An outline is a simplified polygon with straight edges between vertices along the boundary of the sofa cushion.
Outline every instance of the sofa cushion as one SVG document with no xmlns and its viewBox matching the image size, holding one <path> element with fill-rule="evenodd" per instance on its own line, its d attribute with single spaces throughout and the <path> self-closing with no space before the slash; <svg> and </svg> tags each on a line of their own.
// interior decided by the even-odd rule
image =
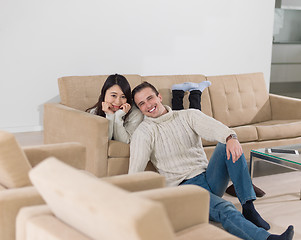
<svg viewBox="0 0 301 240">
<path fill-rule="evenodd" d="M 253 125 L 256 127 L 258 134 L 258 138 L 260 141 L 267 140 L 272 140 L 288 138 L 292 138 L 301 136 L 301 121 L 299 120 L 270 120 L 272 121 L 267 121 L 259 123 Z"/>
<path fill-rule="evenodd" d="M 98 75 L 94 76 L 71 76 L 59 78 L 58 81 L 59 88 L 61 101 L 62 104 L 76 109 L 84 111 L 88 108 L 93 106 L 98 100 L 102 86 L 106 79 L 107 79 L 108 75 Z M 141 83 L 141 77 L 138 75 L 124 75 L 129 82 L 132 88 Z"/>
<path fill-rule="evenodd" d="M 122 158 L 127 157 L 127 159 L 130 155 L 130 145 L 125 143 L 113 140 L 111 140 L 109 141 L 108 152 L 108 157 L 113 158 Z"/>
<path fill-rule="evenodd" d="M 13 134 L 4 131 L 0 131 L 0 183 L 4 186 L 8 188 L 16 188 L 31 185 L 30 180 L 28 176 L 28 173 L 31 167 L 25 154 L 17 142 Z"/>
<path fill-rule="evenodd" d="M 198 83 L 206 80 L 205 76 L 203 75 L 164 75 L 160 76 L 144 76 L 142 77 L 142 81 L 146 81 L 150 83 L 155 86 L 162 96 L 163 98 L 163 104 L 165 105 L 172 106 L 172 92 L 171 88 L 173 84 L 178 84 L 186 82 L 193 82 Z M 205 89 L 205 90 L 202 95 L 201 101 L 202 111 L 206 114 L 210 116 L 212 116 L 211 105 L 210 98 L 208 93 L 208 89 Z M 183 103 L 185 109 L 189 108 L 188 92 L 186 92 L 184 96 Z"/>
<path fill-rule="evenodd" d="M 253 123 L 271 120 L 271 110 L 268 93 L 266 88 L 266 84 L 262 73 L 254 73 L 250 74 L 243 74 L 233 75 L 215 76 L 207 77 L 207 79 L 213 83 L 209 88 L 213 117 L 219 121 L 230 127 L 240 126 Z"/>
<path fill-rule="evenodd" d="M 174 234 L 166 213 L 162 205 L 158 203 L 132 195 L 128 192 L 94 177 L 84 173 L 54 158 L 47 159 L 30 171 L 30 177 L 33 183 L 44 199 L 54 214 L 60 219 L 69 225 L 85 234 L 93 239 L 138 239 L 142 240 L 161 239 L 174 239 Z"/>
<path fill-rule="evenodd" d="M 236 127 L 230 128 L 235 131 L 238 137 L 239 142 L 242 143 L 246 142 L 257 141 L 258 140 L 258 136 L 256 127 L 252 125 L 247 125 L 243 126 Z"/>
</svg>

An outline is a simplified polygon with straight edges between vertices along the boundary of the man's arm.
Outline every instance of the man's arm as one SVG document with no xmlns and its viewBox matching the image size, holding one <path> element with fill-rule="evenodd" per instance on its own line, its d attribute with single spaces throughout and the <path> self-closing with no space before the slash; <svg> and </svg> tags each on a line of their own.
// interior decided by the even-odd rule
<svg viewBox="0 0 301 240">
<path fill-rule="evenodd" d="M 226 143 L 226 147 L 227 157 L 228 161 L 230 158 L 230 153 L 232 156 L 232 160 L 234 164 L 243 153 L 241 145 L 238 140 L 232 137 L 231 135 L 236 135 L 235 132 L 222 123 L 210 117 L 199 111 L 191 111 L 191 118 L 192 126 L 199 136 L 207 140 L 212 141 L 217 141 L 222 143 Z"/>
<path fill-rule="evenodd" d="M 134 133 L 131 140 L 130 149 L 130 159 L 129 170 L 129 174 L 144 171 L 148 162 L 150 159 L 151 154 L 152 150 L 152 138 L 147 128 L 147 124 L 144 124 L 142 122 Z"/>
</svg>

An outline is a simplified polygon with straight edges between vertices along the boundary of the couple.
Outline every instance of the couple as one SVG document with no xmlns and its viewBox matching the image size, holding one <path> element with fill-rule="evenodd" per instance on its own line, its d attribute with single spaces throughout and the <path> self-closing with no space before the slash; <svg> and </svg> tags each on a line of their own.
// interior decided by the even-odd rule
<svg viewBox="0 0 301 240">
<path fill-rule="evenodd" d="M 248 171 L 246 160 L 242 152 L 242 148 L 236 137 L 235 133 L 223 124 L 195 109 L 191 109 L 180 111 L 173 111 L 170 107 L 162 105 L 162 97 L 151 84 L 144 82 L 136 87 L 132 93 L 134 103 L 145 117 L 131 137 L 131 151 L 129 173 L 143 172 L 149 159 L 157 169 L 159 173 L 166 177 L 167 185 L 172 186 L 187 184 L 198 185 L 208 190 L 210 194 L 210 220 L 222 223 L 225 230 L 243 239 L 252 239 L 256 240 L 265 239 L 271 240 L 282 239 L 288 240 L 293 238 L 293 226 L 289 226 L 283 234 L 279 235 L 270 234 L 267 230 L 271 227 L 261 217 L 254 207 L 253 202 L 256 198 Z M 227 186 L 230 177 L 232 181 L 243 209 L 242 215 L 233 204 L 221 198 Z M 206 158 L 200 137 L 210 141 L 219 141 L 209 163 Z M 127 107 L 121 105 L 121 110 Z M 103 103 L 104 109 L 107 103 Z"/>
</svg>

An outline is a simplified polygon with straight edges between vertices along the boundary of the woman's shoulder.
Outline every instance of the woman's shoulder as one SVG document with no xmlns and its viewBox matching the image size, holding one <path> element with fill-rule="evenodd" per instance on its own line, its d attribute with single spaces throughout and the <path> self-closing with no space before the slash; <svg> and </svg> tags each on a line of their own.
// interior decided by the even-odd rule
<svg viewBox="0 0 301 240">
<path fill-rule="evenodd" d="M 144 117 L 140 110 L 134 105 L 133 104 L 131 111 L 129 115 L 129 118 L 137 118 L 141 120 L 142 121 Z"/>
<path fill-rule="evenodd" d="M 87 111 L 88 113 L 96 115 L 96 107 L 91 109 L 90 109 Z"/>
</svg>

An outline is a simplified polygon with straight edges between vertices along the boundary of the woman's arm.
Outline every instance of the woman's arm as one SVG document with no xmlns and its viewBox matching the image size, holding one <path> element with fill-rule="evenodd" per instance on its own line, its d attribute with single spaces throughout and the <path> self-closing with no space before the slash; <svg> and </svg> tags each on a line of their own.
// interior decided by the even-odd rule
<svg viewBox="0 0 301 240">
<path fill-rule="evenodd" d="M 115 119 L 114 123 L 113 132 L 114 140 L 120 141 L 125 143 L 129 143 L 132 135 L 137 128 L 139 124 L 143 121 L 143 116 L 141 112 L 135 107 L 134 106 L 124 122 L 123 117 L 127 114 L 121 110 L 118 110 L 115 114 Z"/>
</svg>

